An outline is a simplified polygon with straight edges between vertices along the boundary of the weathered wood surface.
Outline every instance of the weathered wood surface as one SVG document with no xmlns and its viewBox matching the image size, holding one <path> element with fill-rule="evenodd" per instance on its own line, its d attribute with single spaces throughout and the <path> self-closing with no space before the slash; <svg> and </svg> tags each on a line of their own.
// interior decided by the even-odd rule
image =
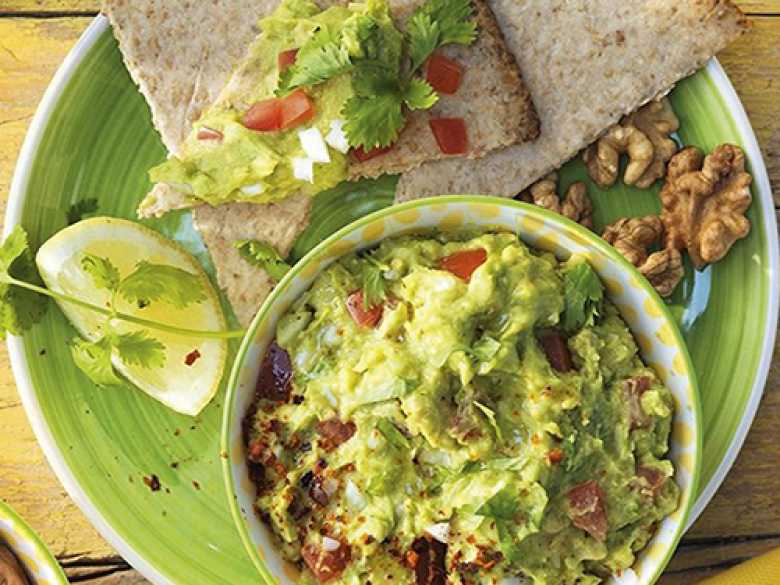
<svg viewBox="0 0 780 585">
<path fill-rule="evenodd" d="M 686 585 L 740 561 L 780 545 L 780 446 L 775 439 L 776 428 L 780 428 L 780 349 L 778 345 L 762 406 L 737 463 L 718 494 L 684 541 L 660 584 L 665 585 Z M 17 509 L 52 548 L 73 580 L 94 585 L 133 585 L 146 582 L 117 556 L 66 495 L 46 463 L 24 416 L 10 371 L 5 347 L 0 350 L 0 496 Z M 0 212 L 4 212 L 11 176 L 19 148 L 34 110 L 54 71 L 90 20 L 88 16 L 97 10 L 100 2 L 79 0 L 0 0 Z M 737 3 L 754 15 L 754 31 L 720 57 L 741 96 L 761 143 L 776 194 L 780 196 L 780 5 L 780 0 L 745 0 Z"/>
</svg>

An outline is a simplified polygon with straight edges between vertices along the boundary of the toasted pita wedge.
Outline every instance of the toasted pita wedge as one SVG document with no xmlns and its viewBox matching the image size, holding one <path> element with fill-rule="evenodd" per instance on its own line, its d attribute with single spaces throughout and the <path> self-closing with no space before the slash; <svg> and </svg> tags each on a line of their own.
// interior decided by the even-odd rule
<svg viewBox="0 0 780 585">
<path fill-rule="evenodd" d="M 640 0 L 628 2 L 607 0 L 490 0 L 510 48 L 519 63 L 541 119 L 542 133 L 536 142 L 508 147 L 479 160 L 441 161 L 426 164 L 401 176 L 397 196 L 398 201 L 449 193 L 480 193 L 511 197 L 576 155 L 622 117 L 670 90 L 676 82 L 700 68 L 710 58 L 747 29 L 748 23 L 740 11 L 728 0 Z"/>
</svg>

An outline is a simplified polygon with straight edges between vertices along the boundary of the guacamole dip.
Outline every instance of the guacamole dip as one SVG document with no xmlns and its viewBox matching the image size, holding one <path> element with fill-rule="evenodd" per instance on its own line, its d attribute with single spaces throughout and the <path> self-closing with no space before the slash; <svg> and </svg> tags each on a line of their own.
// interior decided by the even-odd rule
<svg viewBox="0 0 780 585">
<path fill-rule="evenodd" d="M 348 256 L 327 268 L 279 322 L 276 339 L 263 360 L 254 404 L 244 426 L 251 472 L 258 488 L 257 511 L 275 534 L 285 557 L 303 568 L 302 584 L 483 584 L 522 576 L 536 585 L 594 584 L 632 565 L 636 554 L 650 539 L 658 522 L 677 508 L 679 496 L 672 464 L 666 457 L 674 400 L 653 371 L 642 363 L 634 339 L 613 305 L 604 299 L 598 277 L 581 258 L 561 263 L 551 255 L 530 250 L 512 233 L 461 233 L 391 238 L 372 251 Z"/>
</svg>

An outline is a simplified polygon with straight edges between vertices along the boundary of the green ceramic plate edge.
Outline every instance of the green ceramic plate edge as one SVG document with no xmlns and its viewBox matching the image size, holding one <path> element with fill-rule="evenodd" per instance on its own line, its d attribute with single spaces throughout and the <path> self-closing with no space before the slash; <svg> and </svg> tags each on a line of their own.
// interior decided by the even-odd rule
<svg viewBox="0 0 780 585">
<path fill-rule="evenodd" d="M 66 489 L 103 535 L 144 575 L 158 583 L 169 583 L 193 570 L 180 560 L 171 559 L 169 554 L 163 561 L 154 547 L 128 532 L 122 521 L 109 522 L 111 515 L 95 490 L 88 490 L 79 482 L 64 450 L 67 446 L 58 444 L 42 408 L 32 381 L 28 360 L 38 359 L 34 347 L 27 347 L 20 338 L 9 338 L 8 343 L 12 365 L 27 414 L 51 464 Z M 761 239 L 762 257 L 769 264 L 763 269 L 766 277 L 762 282 L 762 309 L 766 308 L 767 322 L 763 339 L 764 356 L 754 356 L 759 368 L 753 368 L 752 387 L 739 406 L 742 416 L 736 421 L 723 448 L 724 457 L 696 504 L 692 518 L 696 516 L 723 479 L 741 445 L 759 401 L 762 388 L 755 387 L 758 380 L 765 380 L 771 349 L 777 312 L 777 299 L 769 295 L 777 289 L 777 259 L 775 222 L 766 172 L 752 132 L 740 104 L 726 78 L 718 79 L 718 93 L 732 111 L 742 116 L 737 124 L 732 120 L 733 132 L 748 143 L 748 153 L 761 184 L 757 187 L 761 196 L 761 210 L 752 210 Z M 110 35 L 105 18 L 98 17 L 66 59 L 51 84 L 34 119 L 19 158 L 20 163 L 14 176 L 5 225 L 6 233 L 22 216 L 30 172 L 38 148 L 62 94 L 69 86 L 82 61 L 90 57 L 93 46 L 104 44 L 105 36 Z M 191 238 L 191 231 L 174 223 L 168 234 Z M 209 261 L 200 244 L 190 242 L 190 248 L 208 267 Z M 713 70 L 720 68 L 713 62 L 708 66 L 707 75 L 709 84 L 714 84 Z"/>
<path fill-rule="evenodd" d="M 359 219 L 342 228 L 321 242 L 298 261 L 277 285 L 263 304 L 250 325 L 238 351 L 231 370 L 225 402 L 221 435 L 221 450 L 228 454 L 222 461 L 224 479 L 229 499 L 231 512 L 247 552 L 267 585 L 278 585 L 276 581 L 258 555 L 252 542 L 235 496 L 235 485 L 233 481 L 230 436 L 234 421 L 233 412 L 239 384 L 239 378 L 248 352 L 253 343 L 257 330 L 270 312 L 275 302 L 283 293 L 296 276 L 302 272 L 309 263 L 321 256 L 323 252 L 345 236 L 377 220 L 410 210 L 434 204 L 461 203 L 476 203 L 491 204 L 517 208 L 563 226 L 567 230 L 576 232 L 580 237 L 627 272 L 635 275 L 637 282 L 662 309 L 664 318 L 669 324 L 674 336 L 675 343 L 681 350 L 693 392 L 691 396 L 696 430 L 695 460 L 693 465 L 691 493 L 696 494 L 699 488 L 703 446 L 702 441 L 703 432 L 700 395 L 695 370 L 686 344 L 671 312 L 656 292 L 631 264 L 611 246 L 588 229 L 559 215 L 542 208 L 503 198 L 475 195 L 450 195 L 411 201 L 380 210 Z M 649 583 L 654 583 L 659 577 L 671 558 L 686 528 L 686 523 L 697 498 L 691 497 L 687 502 L 671 543 L 668 547 L 656 573 Z"/>
<path fill-rule="evenodd" d="M 37 578 L 40 585 L 68 585 L 68 581 L 59 563 L 42 540 L 13 508 L 0 498 L 0 520 L 9 521 L 13 526 L 15 539 L 33 547 L 35 556 L 30 558 L 36 566 L 27 566 L 25 558 L 19 558 L 31 577 Z M 38 565 L 42 565 L 49 569 L 54 581 L 44 580 L 45 575 Z M 0 529 L 0 543 L 4 540 Z"/>
</svg>

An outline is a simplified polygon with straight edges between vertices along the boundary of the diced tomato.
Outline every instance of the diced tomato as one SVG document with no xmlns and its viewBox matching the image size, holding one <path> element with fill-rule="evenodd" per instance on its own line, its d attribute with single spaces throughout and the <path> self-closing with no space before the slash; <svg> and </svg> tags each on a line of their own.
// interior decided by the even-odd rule
<svg viewBox="0 0 780 585">
<path fill-rule="evenodd" d="M 223 134 L 218 131 L 204 126 L 199 129 L 197 135 L 197 140 L 206 140 L 223 141 Z"/>
<path fill-rule="evenodd" d="M 281 103 L 281 129 L 288 129 L 304 123 L 312 119 L 315 115 L 315 111 L 313 103 L 309 96 L 301 89 L 299 89 L 280 99 Z"/>
<path fill-rule="evenodd" d="M 288 353 L 274 341 L 270 346 L 263 360 L 256 386 L 256 394 L 259 398 L 277 402 L 289 402 L 292 377 L 292 364 Z"/>
<path fill-rule="evenodd" d="M 570 489 L 567 495 L 569 506 L 569 515 L 574 525 L 587 532 L 599 541 L 605 541 L 608 525 L 604 503 L 605 497 L 603 491 L 597 482 L 593 480 L 589 480 Z"/>
<path fill-rule="evenodd" d="M 352 156 L 360 162 L 364 162 L 371 159 L 385 154 L 392 150 L 392 145 L 387 147 L 379 147 L 371 149 L 367 151 L 362 147 L 358 147 L 352 150 Z"/>
<path fill-rule="evenodd" d="M 364 306 L 364 299 L 362 290 L 357 290 L 350 294 L 346 301 L 347 310 L 354 321 L 360 326 L 370 328 L 374 327 L 381 319 L 383 311 L 383 307 L 381 304 L 375 305 L 366 309 Z"/>
<path fill-rule="evenodd" d="M 280 72 L 284 71 L 294 64 L 296 60 L 298 52 L 298 49 L 292 49 L 280 52 L 278 56 L 278 68 Z"/>
<path fill-rule="evenodd" d="M 252 105 L 244 115 L 241 122 L 248 129 L 259 131 L 279 131 L 282 127 L 282 117 L 281 100 L 277 98 L 273 98 L 260 101 Z"/>
<path fill-rule="evenodd" d="M 474 271 L 486 261 L 487 257 L 487 251 L 480 249 L 460 251 L 443 258 L 439 261 L 439 268 L 449 272 L 468 282 L 469 282 Z"/>
<path fill-rule="evenodd" d="M 636 471 L 637 477 L 642 478 L 647 482 L 647 487 L 642 486 L 642 492 L 654 497 L 661 489 L 665 483 L 667 478 L 662 472 L 655 468 L 644 466 L 639 466 Z"/>
<path fill-rule="evenodd" d="M 566 338 L 558 331 L 551 330 L 541 333 L 538 338 L 544 352 L 553 369 L 563 373 L 568 372 L 574 369 L 574 365 L 566 342 Z"/>
<path fill-rule="evenodd" d="M 651 377 L 643 376 L 630 378 L 625 383 L 625 391 L 629 412 L 630 430 L 647 427 L 651 421 L 644 411 L 641 404 L 641 397 L 650 387 L 652 383 Z"/>
<path fill-rule="evenodd" d="M 442 55 L 435 53 L 429 59 L 427 65 L 426 78 L 429 83 L 437 92 L 450 95 L 456 93 L 461 83 L 463 72 L 459 64 Z"/>
<path fill-rule="evenodd" d="M 337 416 L 317 423 L 316 428 L 317 433 L 321 436 L 320 445 L 325 451 L 331 451 L 351 438 L 356 431 L 356 426 L 354 422 L 350 421 L 343 423 Z"/>
<path fill-rule="evenodd" d="M 334 550 L 328 551 L 311 543 L 307 544 L 302 548 L 301 553 L 304 561 L 320 583 L 326 583 L 340 576 L 348 564 L 351 558 L 351 552 L 349 544 L 339 541 L 339 546 Z"/>
<path fill-rule="evenodd" d="M 465 121 L 461 118 L 437 118 L 429 120 L 429 124 L 438 145 L 442 153 L 452 155 L 465 154 L 468 150 L 468 141 L 466 125 Z"/>
<path fill-rule="evenodd" d="M 548 454 L 548 461 L 552 464 L 557 464 L 561 462 L 564 458 L 564 454 L 562 450 L 556 448 L 551 450 Z"/>
</svg>

